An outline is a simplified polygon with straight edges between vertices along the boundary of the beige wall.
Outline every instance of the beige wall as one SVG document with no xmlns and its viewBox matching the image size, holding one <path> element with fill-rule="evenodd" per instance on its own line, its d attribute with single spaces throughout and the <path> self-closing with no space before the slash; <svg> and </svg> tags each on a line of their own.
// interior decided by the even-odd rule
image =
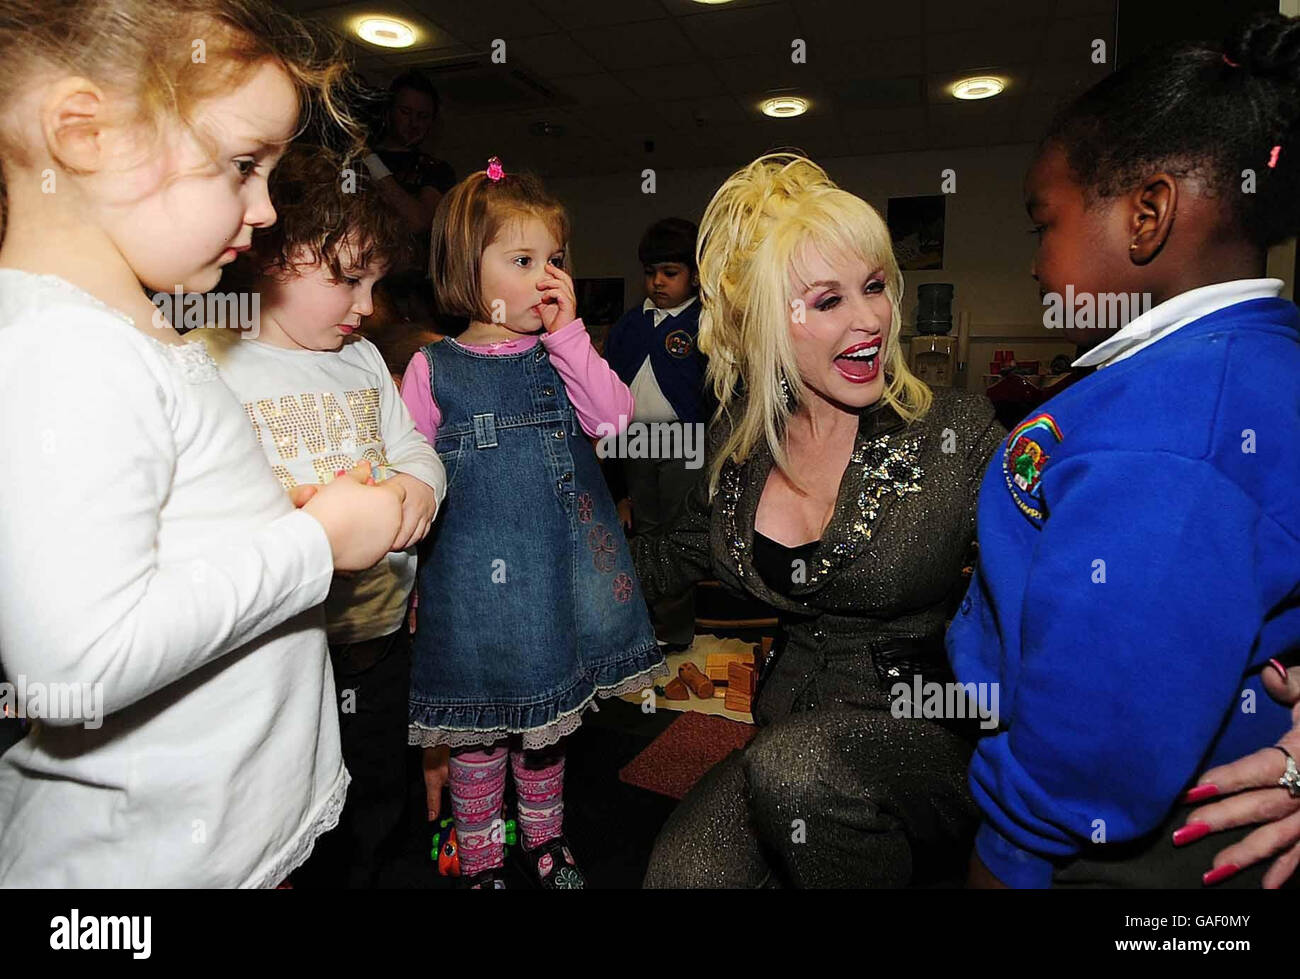
<svg viewBox="0 0 1300 979">
<path fill-rule="evenodd" d="M 1074 350 L 1042 326 L 1037 287 L 1029 274 L 1034 244 L 1023 205 L 1021 182 L 1034 148 L 1030 144 L 980 149 L 938 151 L 818 160 L 838 184 L 864 198 L 883 214 L 889 197 L 940 193 L 941 172 L 949 167 L 956 172 L 956 193 L 947 196 L 944 270 L 905 272 L 904 323 L 914 321 L 917 284 L 950 281 L 955 285 L 954 313 L 969 312 L 972 337 L 967 387 L 979 387 L 994 348 L 1011 347 L 1020 359 L 1050 359 L 1056 353 Z M 661 217 L 682 216 L 697 221 L 709 199 L 730 170 L 702 169 L 658 171 L 656 195 L 641 194 L 639 172 L 570 180 L 552 178 L 547 185 L 569 206 L 574 225 L 573 258 L 579 276 L 624 276 L 627 304 L 641 301 L 640 268 L 634 251 L 644 227 Z"/>
</svg>

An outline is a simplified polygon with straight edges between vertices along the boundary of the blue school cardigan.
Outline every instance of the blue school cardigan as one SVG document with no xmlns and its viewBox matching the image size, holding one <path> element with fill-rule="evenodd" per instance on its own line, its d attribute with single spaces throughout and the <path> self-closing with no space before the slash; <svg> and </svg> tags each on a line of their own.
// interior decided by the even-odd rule
<svg viewBox="0 0 1300 979">
<path fill-rule="evenodd" d="M 975 576 L 946 638 L 950 659 L 960 682 L 1000 683 L 1001 727 L 979 742 L 970 767 L 969 784 L 984 817 L 975 848 L 990 871 L 1009 886 L 1048 887 L 1056 864 L 1100 844 L 1136 839 L 1158 828 L 1200 772 L 1272 744 L 1290 728 L 1289 713 L 1264 692 L 1259 677 L 1269 658 L 1300 648 L 1300 313 L 1285 299 L 1253 299 L 1215 311 L 1073 385 L 1015 428 L 993 459 L 982 483 L 977 517 L 980 554 Z"/>
</svg>

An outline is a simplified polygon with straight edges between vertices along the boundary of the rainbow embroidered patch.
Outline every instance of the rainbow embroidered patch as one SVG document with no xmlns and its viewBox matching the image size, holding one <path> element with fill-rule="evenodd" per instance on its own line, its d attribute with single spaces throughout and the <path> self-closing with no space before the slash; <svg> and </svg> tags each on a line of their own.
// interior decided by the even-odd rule
<svg viewBox="0 0 1300 979">
<path fill-rule="evenodd" d="M 1002 463 L 1005 480 L 1015 502 L 1019 509 L 1034 520 L 1044 520 L 1041 506 L 1040 483 L 1044 468 L 1050 457 L 1049 451 L 1062 442 L 1062 434 L 1055 420 L 1050 414 L 1041 413 L 1024 420 L 1011 431 L 1005 444 Z"/>
</svg>

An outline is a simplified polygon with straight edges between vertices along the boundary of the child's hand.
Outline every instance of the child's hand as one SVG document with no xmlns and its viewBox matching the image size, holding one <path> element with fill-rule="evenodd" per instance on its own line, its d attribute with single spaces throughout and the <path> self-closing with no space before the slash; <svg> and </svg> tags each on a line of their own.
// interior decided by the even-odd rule
<svg viewBox="0 0 1300 979">
<path fill-rule="evenodd" d="M 401 526 L 390 550 L 395 552 L 406 550 L 424 538 L 429 533 L 437 508 L 437 503 L 435 491 L 421 480 L 407 474 L 398 473 L 382 483 L 381 487 L 400 485 L 404 491 Z"/>
<path fill-rule="evenodd" d="M 548 264 L 547 269 L 548 274 L 537 283 L 537 288 L 542 291 L 541 317 L 546 331 L 552 333 L 577 319 L 575 291 L 571 277 L 561 268 Z"/>
<path fill-rule="evenodd" d="M 425 784 L 428 821 L 435 822 L 440 814 L 442 790 L 449 778 L 449 746 L 443 745 L 438 747 L 424 748 L 422 752 L 422 765 Z"/>
<path fill-rule="evenodd" d="M 630 498 L 624 498 L 617 503 L 617 510 L 621 525 L 626 530 L 631 530 L 632 526 L 632 504 Z"/>
<path fill-rule="evenodd" d="M 301 508 L 312 498 L 319 488 L 319 486 L 314 484 L 304 484 L 295 486 L 287 491 L 289 497 L 292 503 L 295 508 Z"/>
<path fill-rule="evenodd" d="M 366 486 L 370 467 L 364 463 L 318 489 L 302 508 L 323 525 L 330 543 L 336 569 L 347 571 L 365 570 L 375 565 L 388 551 L 401 526 L 405 487 L 397 485 Z"/>
</svg>

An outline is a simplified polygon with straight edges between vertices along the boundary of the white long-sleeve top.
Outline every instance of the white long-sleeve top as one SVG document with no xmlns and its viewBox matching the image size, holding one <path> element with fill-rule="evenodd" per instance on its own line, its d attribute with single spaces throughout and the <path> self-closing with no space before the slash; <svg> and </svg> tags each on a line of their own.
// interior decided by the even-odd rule
<svg viewBox="0 0 1300 979">
<path fill-rule="evenodd" d="M 340 755 L 335 696 L 320 607 L 332 578 L 331 546 L 319 522 L 294 508 L 264 458 L 243 412 L 200 343 L 167 346 L 63 279 L 0 269 L 0 451 L 14 465 L 0 485 L 0 663 L 11 684 L 99 684 L 104 710 L 97 727 L 66 717 L 38 721 L 25 739 L 0 757 L 0 885 L 66 887 L 248 887 L 276 885 L 309 854 L 315 837 L 336 824 L 349 780 Z"/>
<path fill-rule="evenodd" d="M 446 468 L 424 436 L 418 432 L 377 347 L 358 336 L 336 351 L 291 350 L 213 330 L 211 347 L 224 380 L 240 400 L 272 468 L 286 490 L 301 484 L 329 482 L 338 470 L 348 470 L 363 461 L 417 478 L 432 487 L 440 507 L 446 492 Z M 370 570 L 349 576 L 336 576 L 325 603 L 328 637 L 331 643 L 357 642 L 389 634 L 402 627 L 416 572 L 416 549 L 390 553 Z"/>
</svg>

